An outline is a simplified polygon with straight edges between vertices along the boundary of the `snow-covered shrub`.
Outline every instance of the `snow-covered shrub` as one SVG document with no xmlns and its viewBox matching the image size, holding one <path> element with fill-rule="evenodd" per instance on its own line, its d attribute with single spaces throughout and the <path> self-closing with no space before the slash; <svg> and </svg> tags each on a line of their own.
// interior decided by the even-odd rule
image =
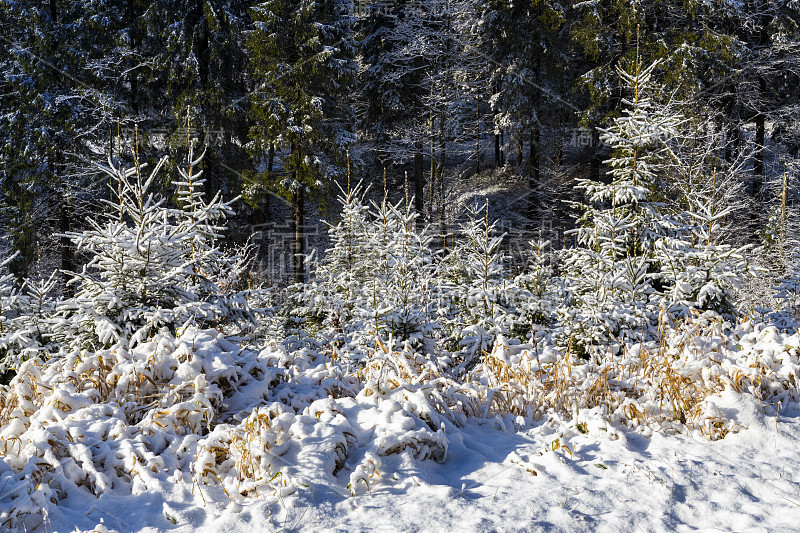
<svg viewBox="0 0 800 533">
<path fill-rule="evenodd" d="M 9 385 L 0 387 L 0 525 L 15 529 L 38 522 L 25 516 L 43 513 L 63 500 L 82 494 L 125 496 L 184 487 L 239 506 L 251 497 L 290 505 L 293 494 L 311 487 L 337 487 L 355 496 L 377 484 L 394 482 L 379 471 L 396 454 L 404 461 L 446 461 L 454 429 L 472 419 L 489 420 L 506 429 L 544 418 L 619 439 L 624 432 L 688 432 L 714 440 L 741 429 L 718 404 L 733 396 L 739 406 L 749 401 L 755 407 L 800 400 L 798 337 L 752 323 L 729 324 L 710 314 L 663 325 L 658 343 L 630 343 L 621 349 L 623 357 L 608 354 L 587 362 L 543 336 L 525 344 L 498 335 L 491 350 L 458 378 L 445 372 L 440 361 L 406 343 L 400 350 L 390 349 L 378 339 L 365 364 L 353 367 L 347 345 L 323 353 L 305 348 L 290 351 L 275 343 L 258 352 L 241 347 L 216 330 L 185 329 L 177 338 L 165 331 L 130 348 L 74 351 L 58 358 L 36 357 L 24 362 Z"/>
<path fill-rule="evenodd" d="M 232 342 L 216 331 L 188 328 L 177 338 L 165 332 L 126 350 L 119 347 L 71 353 L 48 361 L 38 357 L 25 362 L 9 386 L 0 386 L 0 479 L 13 491 L 0 490 L 0 523 L 12 528 L 22 523 L 26 514 L 38 513 L 79 490 L 98 496 L 111 492 L 136 494 L 151 490 L 162 491 L 178 482 L 227 495 L 234 503 L 251 497 L 283 502 L 300 488 L 311 485 L 351 484 L 356 493 L 365 482 L 377 483 L 378 457 L 400 454 L 419 460 L 445 460 L 449 441 L 441 424 L 451 422 L 445 406 L 459 411 L 461 403 L 453 397 L 441 404 L 429 378 L 438 372 L 427 358 L 409 351 L 404 354 L 382 352 L 357 374 L 346 372 L 348 355 L 337 362 L 306 348 L 291 352 L 278 345 L 254 352 Z M 411 357 L 416 361 L 410 373 L 391 370 L 392 359 Z M 443 391 L 458 392 L 458 383 L 443 379 Z"/>
</svg>

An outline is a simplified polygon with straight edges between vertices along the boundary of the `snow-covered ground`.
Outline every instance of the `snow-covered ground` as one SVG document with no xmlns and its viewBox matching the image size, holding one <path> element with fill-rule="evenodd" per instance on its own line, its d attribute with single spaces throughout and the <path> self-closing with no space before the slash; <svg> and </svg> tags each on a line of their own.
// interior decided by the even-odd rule
<svg viewBox="0 0 800 533">
<path fill-rule="evenodd" d="M 795 531 L 800 523 L 800 406 L 797 402 L 798 337 L 748 323 L 726 333 L 713 325 L 691 337 L 674 331 L 674 342 L 657 354 L 631 353 L 626 361 L 597 366 L 537 348 L 529 382 L 518 372 L 533 360 L 531 346 L 498 343 L 469 378 L 457 383 L 411 352 L 388 354 L 354 371 L 339 357 L 274 345 L 257 354 L 243 349 L 213 331 L 192 331 L 176 339 L 165 335 L 128 353 L 119 349 L 77 354 L 49 362 L 27 361 L 9 388 L 0 388 L 0 527 L 14 531 L 356 531 L 525 531 L 529 530 L 644 531 Z M 590 383 L 595 375 L 605 375 L 604 393 Z M 663 391 L 682 383 L 678 398 Z"/>
<path fill-rule="evenodd" d="M 623 430 L 616 441 L 601 433 L 581 434 L 562 425 L 542 423 L 521 432 L 503 431 L 489 424 L 467 426 L 451 436 L 448 456 L 443 464 L 399 456 L 381 459 L 382 478 L 375 480 L 369 493 L 352 497 L 344 487 L 346 475 L 338 485 L 309 487 L 290 499 L 285 508 L 256 501 L 244 505 L 232 504 L 222 492 L 203 487 L 203 498 L 191 483 L 165 483 L 163 489 L 126 497 L 104 496 L 97 500 L 84 495 L 50 510 L 46 531 L 72 531 L 76 526 L 89 530 L 102 519 L 106 527 L 120 531 L 218 531 L 241 532 L 266 531 L 536 531 L 540 530 L 603 531 L 683 531 L 699 528 L 711 531 L 796 531 L 800 520 L 800 411 L 796 405 L 778 415 L 762 413 L 756 401 L 743 402 L 739 396 L 729 395 L 723 408 L 747 429 L 716 442 L 679 435 L 645 437 Z M 555 438 L 567 442 L 572 452 L 551 449 Z"/>
</svg>

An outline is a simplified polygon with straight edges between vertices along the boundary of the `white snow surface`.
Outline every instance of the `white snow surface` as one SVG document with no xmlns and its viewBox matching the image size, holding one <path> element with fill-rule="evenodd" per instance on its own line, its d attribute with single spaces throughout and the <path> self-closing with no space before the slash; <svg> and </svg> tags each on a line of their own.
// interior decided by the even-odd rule
<svg viewBox="0 0 800 533">
<path fill-rule="evenodd" d="M 150 532 L 363 531 L 795 531 L 800 520 L 800 410 L 796 386 L 799 337 L 748 323 L 726 334 L 673 334 L 674 344 L 661 350 L 684 381 L 704 393 L 680 421 L 651 391 L 668 386 L 662 381 L 636 395 L 622 377 L 641 370 L 638 380 L 656 379 L 640 353 L 631 352 L 617 380 L 609 378 L 606 387 L 622 394 L 596 406 L 578 397 L 587 390 L 569 385 L 575 403 L 563 409 L 554 408 L 548 392 L 529 385 L 515 390 L 520 402 L 539 405 L 533 410 L 501 409 L 495 398 L 512 390 L 514 380 L 492 384 L 492 357 L 519 371 L 535 347 L 499 343 L 469 379 L 457 384 L 410 352 L 380 359 L 352 373 L 344 362 L 304 349 L 290 353 L 276 344 L 258 354 L 244 350 L 214 331 L 193 331 L 175 339 L 166 334 L 129 352 L 116 350 L 81 353 L 48 362 L 27 361 L 11 385 L 0 390 L 0 530 Z M 611 366 L 581 364 L 546 367 L 556 354 L 536 350 L 539 377 L 562 371 L 585 383 L 593 372 L 611 372 Z"/>
</svg>

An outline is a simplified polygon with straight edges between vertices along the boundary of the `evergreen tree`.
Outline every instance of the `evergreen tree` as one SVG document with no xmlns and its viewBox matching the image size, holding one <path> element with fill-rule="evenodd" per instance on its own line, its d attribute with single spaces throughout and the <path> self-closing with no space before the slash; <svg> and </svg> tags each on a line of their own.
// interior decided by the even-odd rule
<svg viewBox="0 0 800 533">
<path fill-rule="evenodd" d="M 110 99 L 106 75 L 106 54 L 111 43 L 105 18 L 92 16 L 96 6 L 65 0 L 46 4 L 7 2 L 0 4 L 2 31 L 0 66 L 0 192 L 3 202 L 4 220 L 11 233 L 13 250 L 20 252 L 10 266 L 20 284 L 36 262 L 36 242 L 40 242 L 46 256 L 57 255 L 62 269 L 74 268 L 74 255 L 69 241 L 53 239 L 53 234 L 70 230 L 82 203 L 93 198 L 97 174 L 86 170 L 86 161 L 107 140 L 110 123 Z"/>
<path fill-rule="evenodd" d="M 80 251 L 89 255 L 90 261 L 70 280 L 76 287 L 76 296 L 62 302 L 59 310 L 62 318 L 54 327 L 56 338 L 65 344 L 79 347 L 119 345 L 126 349 L 144 341 L 163 327 L 175 331 L 190 321 L 215 327 L 248 315 L 247 303 L 234 295 L 224 293 L 217 282 L 231 266 L 231 259 L 220 252 L 215 243 L 223 228 L 218 224 L 232 212 L 229 202 L 222 202 L 219 193 L 208 203 L 203 198 L 201 173 L 195 170 L 203 157 L 195 158 L 191 143 L 186 167 L 178 184 L 183 209 L 171 209 L 154 192 L 159 171 L 167 161 L 163 157 L 147 177 L 142 174 L 143 165 L 136 160 L 134 166 L 128 169 L 116 168 L 111 162 L 100 169 L 111 177 L 117 202 L 105 201 L 112 210 L 103 221 L 89 220 L 90 229 L 68 234 Z"/>
<path fill-rule="evenodd" d="M 433 311 L 436 292 L 435 279 L 436 256 L 431 249 L 431 237 L 427 231 L 418 229 L 417 212 L 407 203 L 392 204 L 386 198 L 369 211 L 363 200 L 365 191 L 359 186 L 341 195 L 342 217 L 339 223 L 329 228 L 332 246 L 315 272 L 314 281 L 310 289 L 312 308 L 317 316 L 325 312 L 327 324 L 340 334 L 340 340 L 358 345 L 369 344 L 374 346 L 376 339 L 391 346 L 394 342 L 409 342 L 431 351 Z"/>
<path fill-rule="evenodd" d="M 609 129 L 604 131 L 602 139 L 612 147 L 612 157 L 608 162 L 610 183 L 585 179 L 578 184 L 586 193 L 582 226 L 576 230 L 579 247 L 565 253 L 565 269 L 572 303 L 561 319 L 567 335 L 575 335 L 579 346 L 584 349 L 609 342 L 610 337 L 626 336 L 631 331 L 648 327 L 654 315 L 646 305 L 658 289 L 659 268 L 654 253 L 655 242 L 669 234 L 670 228 L 663 216 L 657 196 L 658 173 L 666 153 L 665 141 L 675 134 L 677 117 L 657 113 L 650 96 L 653 90 L 652 78 L 658 62 L 643 68 L 638 57 L 629 71 L 619 68 L 617 72 L 631 94 L 624 101 L 628 107 Z"/>
<path fill-rule="evenodd" d="M 443 267 L 447 286 L 447 296 L 452 301 L 451 320 L 445 327 L 445 333 L 465 347 L 467 351 L 467 362 L 472 364 L 483 351 L 490 349 L 497 335 L 507 331 L 508 326 L 513 326 L 513 320 L 505 304 L 507 285 L 505 278 L 506 258 L 501 246 L 505 234 L 498 233 L 495 221 L 488 221 L 488 200 L 481 208 L 475 203 L 468 212 L 468 218 L 458 232 L 461 238 L 456 240 L 452 250 L 445 259 Z"/>
<path fill-rule="evenodd" d="M 232 197 L 241 193 L 241 171 L 248 168 L 248 155 L 243 147 L 247 143 L 250 123 L 246 111 L 247 83 L 247 69 L 246 32 L 250 23 L 247 2 L 237 3 L 214 0 L 198 0 L 191 2 L 161 0 L 146 9 L 158 12 L 162 17 L 159 22 L 146 12 L 146 24 L 157 29 L 163 48 L 157 51 L 154 61 L 157 72 L 152 73 L 154 84 L 145 82 L 142 88 L 149 91 L 163 90 L 168 100 L 152 102 L 147 108 L 161 108 L 168 104 L 168 108 L 158 110 L 171 112 L 171 123 L 162 124 L 170 133 L 167 139 L 175 158 L 185 150 L 185 127 L 188 118 L 192 118 L 192 135 L 202 139 L 206 147 L 205 157 L 202 164 L 207 173 L 205 193 L 212 195 L 218 191 Z"/>
<path fill-rule="evenodd" d="M 291 198 L 294 211 L 294 278 L 297 283 L 305 280 L 304 254 L 304 223 L 306 191 L 319 191 L 324 180 L 341 174 L 341 161 L 347 147 L 354 139 L 351 129 L 353 115 L 343 98 L 348 94 L 356 71 L 349 2 L 336 0 L 317 2 L 309 0 L 268 0 L 252 8 L 253 28 L 249 35 L 250 72 L 262 85 L 253 95 L 251 113 L 255 124 L 251 130 L 251 141 L 256 149 L 272 142 L 284 150 L 281 160 L 287 176 L 280 182 L 278 190 Z"/>
<path fill-rule="evenodd" d="M 413 160 L 414 197 L 418 214 L 424 215 L 424 159 L 425 151 L 423 139 L 427 138 L 429 114 L 425 99 L 430 93 L 429 76 L 432 70 L 432 47 L 440 40 L 430 30 L 431 21 L 439 15 L 431 9 L 435 2 L 403 1 L 389 4 L 379 3 L 369 4 L 358 20 L 359 54 L 363 67 L 359 73 L 359 81 L 357 105 L 361 128 L 373 143 L 378 164 L 384 167 L 389 164 L 401 164 Z"/>
<path fill-rule="evenodd" d="M 551 242 L 540 239 L 530 241 L 530 255 L 525 269 L 509 284 L 504 295 L 507 302 L 507 307 L 513 312 L 515 319 L 509 333 L 516 337 L 523 337 L 530 332 L 531 328 L 542 327 L 546 328 L 554 325 L 557 308 L 560 302 L 561 290 L 553 265 L 554 254 L 551 248 Z"/>
<path fill-rule="evenodd" d="M 729 316 L 735 312 L 735 289 L 739 287 L 741 280 L 753 272 L 745 259 L 748 247 L 735 244 L 742 241 L 741 226 L 735 215 L 744 211 L 744 183 L 736 166 L 725 165 L 719 155 L 719 146 L 713 122 L 709 120 L 679 118 L 674 115 L 681 125 L 670 139 L 665 139 L 668 156 L 662 167 L 662 187 L 672 200 L 667 219 L 670 232 L 656 243 L 656 257 L 661 269 L 660 283 L 663 294 L 663 307 L 672 315 L 685 316 L 691 311 L 715 311 Z M 669 108 L 662 113 L 670 114 Z"/>
<path fill-rule="evenodd" d="M 484 41 L 483 47 L 491 63 L 492 105 L 495 131 L 502 134 L 510 151 L 516 145 L 516 156 L 514 166 L 518 169 L 523 166 L 524 145 L 529 144 L 528 173 L 530 190 L 537 189 L 544 174 L 541 167 L 544 160 L 543 142 L 548 132 L 557 139 L 563 137 L 565 122 L 572 113 L 571 88 L 574 69 L 570 67 L 569 40 L 564 38 L 570 23 L 567 19 L 567 5 L 558 0 L 534 0 L 527 2 L 508 2 L 504 0 L 486 2 L 480 24 Z M 536 202 L 531 201 L 527 214 L 531 217 L 535 216 Z M 497 135 L 495 151 L 506 148 L 499 146 L 499 135 Z"/>
</svg>

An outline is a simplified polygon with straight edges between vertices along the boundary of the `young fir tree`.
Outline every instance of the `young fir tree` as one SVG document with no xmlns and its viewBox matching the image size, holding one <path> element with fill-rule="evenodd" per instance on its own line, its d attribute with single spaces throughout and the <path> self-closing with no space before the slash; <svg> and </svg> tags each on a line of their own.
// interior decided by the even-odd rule
<svg viewBox="0 0 800 533">
<path fill-rule="evenodd" d="M 775 293 L 775 298 L 780 301 L 782 309 L 789 312 L 795 321 L 800 321 L 800 249 L 795 248 L 792 253 L 784 274 L 780 278 L 776 287 L 774 287 Z"/>
<path fill-rule="evenodd" d="M 13 280 L 14 276 L 8 272 L 8 266 L 18 252 L 6 258 L 0 265 L 0 301 L 0 338 L 3 345 L 0 345 L 0 375 L 3 375 L 7 370 L 9 363 L 13 364 L 13 353 L 9 354 L 8 342 L 7 339 L 12 329 L 9 323 L 12 317 L 11 315 L 15 300 L 15 290 Z"/>
<path fill-rule="evenodd" d="M 566 336 L 587 352 L 616 338 L 632 335 L 639 338 L 655 316 L 648 304 L 658 290 L 659 266 L 654 255 L 654 244 L 670 232 L 667 220 L 663 217 L 656 193 L 659 168 L 665 156 L 664 139 L 673 136 L 678 120 L 672 115 L 659 113 L 654 107 L 650 95 L 654 88 L 652 77 L 658 62 L 643 68 L 638 55 L 629 72 L 619 67 L 618 74 L 630 93 L 630 97 L 623 100 L 627 108 L 608 130 L 603 130 L 602 139 L 611 146 L 609 183 L 587 179 L 581 180 L 578 185 L 587 194 L 580 228 L 576 229 L 578 248 L 566 252 L 564 264 L 571 304 L 563 311 L 561 319 Z"/>
<path fill-rule="evenodd" d="M 668 233 L 655 244 L 656 263 L 660 265 L 661 307 L 672 316 L 682 317 L 693 311 L 711 311 L 730 316 L 735 310 L 735 291 L 743 277 L 752 272 L 745 259 L 747 248 L 731 244 L 742 238 L 734 213 L 744 209 L 742 177 L 735 167 L 721 163 L 719 138 L 711 120 L 686 119 L 683 114 L 672 110 L 670 105 L 662 108 L 662 115 L 672 115 L 679 125 L 673 135 L 665 139 L 666 157 L 662 166 L 663 187 L 671 201 L 664 220 L 669 229 Z"/>
<path fill-rule="evenodd" d="M 320 321 L 332 331 L 336 341 L 344 342 L 356 330 L 363 329 L 363 324 L 354 324 L 354 311 L 360 304 L 365 285 L 375 267 L 375 251 L 370 242 L 370 226 L 369 209 L 364 200 L 369 188 L 364 188 L 360 183 L 347 191 L 341 189 L 338 198 L 341 213 L 340 220 L 335 224 L 329 224 L 328 233 L 331 245 L 325 252 L 324 259 L 314 266 L 314 274 L 305 293 L 307 318 Z"/>
<path fill-rule="evenodd" d="M 489 222 L 488 201 L 480 208 L 476 202 L 469 210 L 468 218 L 460 230 L 460 237 L 444 261 L 443 268 L 448 290 L 447 294 L 452 303 L 451 313 L 445 327 L 445 333 L 466 348 L 467 363 L 472 363 L 485 350 L 490 350 L 497 334 L 506 332 L 509 324 L 513 322 L 505 305 L 505 293 L 508 288 L 505 278 L 505 255 L 500 246 L 505 234 L 499 234 L 495 222 Z"/>
<path fill-rule="evenodd" d="M 91 258 L 80 272 L 74 273 L 71 283 L 77 287 L 75 297 L 64 300 L 60 307 L 61 318 L 55 329 L 58 339 L 66 344 L 79 347 L 119 345 L 127 348 L 142 342 L 164 326 L 173 332 L 190 322 L 217 327 L 248 313 L 246 303 L 240 298 L 224 293 L 216 282 L 231 265 L 231 260 L 219 251 L 215 242 L 224 228 L 220 224 L 232 211 L 230 202 L 223 202 L 218 195 L 208 202 L 203 199 L 201 174 L 195 170 L 203 156 L 195 159 L 191 142 L 185 171 L 181 171 L 178 197 L 183 205 L 183 209 L 171 209 L 153 191 L 159 171 L 167 161 L 163 157 L 148 176 L 141 174 L 144 166 L 136 160 L 134 167 L 123 169 L 112 164 L 100 168 L 111 178 L 112 193 L 116 196 L 116 202 L 106 201 L 111 211 L 103 221 L 89 220 L 89 230 L 68 234 L 78 249 Z"/>
<path fill-rule="evenodd" d="M 431 249 L 431 237 L 429 232 L 417 229 L 417 212 L 407 203 L 392 204 L 386 199 L 369 209 L 364 200 L 365 192 L 360 185 L 340 195 L 342 210 L 341 220 L 329 229 L 332 245 L 315 271 L 315 275 L 306 293 L 308 301 L 306 312 L 313 318 L 321 319 L 336 340 L 356 346 L 375 346 L 378 338 L 386 346 L 407 342 L 431 351 L 433 305 L 435 256 Z"/>
<path fill-rule="evenodd" d="M 432 236 L 426 228 L 420 228 L 418 222 L 420 215 L 408 201 L 393 204 L 384 196 L 383 202 L 374 206 L 373 216 L 374 224 L 370 244 L 378 251 L 377 264 L 371 282 L 367 287 L 367 309 L 377 317 L 382 317 L 385 329 L 394 338 L 400 341 L 412 341 L 419 346 L 430 340 L 432 333 L 428 327 L 431 313 L 435 256 L 432 250 Z M 370 300 L 380 304 L 369 306 Z"/>
<path fill-rule="evenodd" d="M 746 246 L 738 247 L 725 243 L 720 239 L 722 221 L 732 213 L 733 208 L 718 205 L 715 200 L 716 191 L 712 189 L 709 195 L 706 191 L 694 190 L 687 194 L 688 210 L 675 217 L 676 222 L 674 232 L 657 243 L 657 256 L 661 267 L 664 307 L 673 316 L 684 317 L 691 311 L 713 311 L 729 317 L 736 312 L 734 290 L 739 287 L 744 276 L 753 273 L 745 258 Z"/>
<path fill-rule="evenodd" d="M 560 288 L 554 274 L 552 260 L 554 255 L 552 251 L 550 242 L 540 238 L 530 241 L 530 255 L 525 270 L 518 275 L 509 286 L 505 294 L 506 304 L 514 318 L 513 331 L 509 331 L 513 336 L 521 338 L 531 333 L 531 329 L 546 328 L 553 325 L 560 294 Z"/>
<path fill-rule="evenodd" d="M 25 360 L 38 355 L 44 351 L 53 349 L 49 334 L 56 303 L 52 296 L 59 272 L 53 271 L 48 278 L 43 278 L 40 272 L 36 279 L 27 277 L 21 287 L 17 287 L 13 275 L 8 272 L 8 267 L 17 252 L 0 263 L 0 383 L 5 375 L 10 375 Z"/>
</svg>

